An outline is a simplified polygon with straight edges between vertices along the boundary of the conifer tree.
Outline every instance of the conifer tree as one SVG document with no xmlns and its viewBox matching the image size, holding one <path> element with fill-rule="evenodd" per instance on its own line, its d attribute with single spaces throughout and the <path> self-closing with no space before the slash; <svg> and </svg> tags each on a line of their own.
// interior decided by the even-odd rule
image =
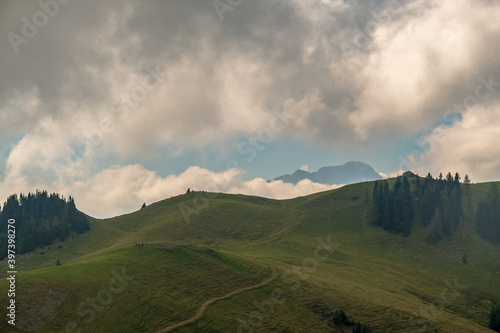
<svg viewBox="0 0 500 333">
<path fill-rule="evenodd" d="M 500 308 L 496 303 L 491 310 L 489 325 L 489 328 L 494 331 L 499 332 L 500 332 Z"/>
<path fill-rule="evenodd" d="M 449 182 L 453 182 L 454 179 L 451 173 L 452 172 L 449 172 L 446 177 L 446 181 Z"/>
<path fill-rule="evenodd" d="M 471 181 L 468 175 L 466 174 L 465 178 L 464 179 L 465 190 L 466 194 L 469 194 L 469 189 L 471 182 Z"/>
<path fill-rule="evenodd" d="M 90 228 L 90 224 L 86 216 L 77 210 L 72 197 L 67 200 L 55 193 L 49 194 L 45 191 L 37 191 L 34 193 L 20 194 L 19 198 L 15 195 L 10 196 L 4 204 L 0 216 L 0 229 L 4 229 L 8 223 L 8 219 L 16 219 L 16 235 L 19 241 L 16 248 L 16 252 L 20 254 L 31 252 L 37 247 L 48 246 L 52 244 L 57 237 L 63 242 L 72 230 L 77 233 L 82 233 Z M 0 238 L 0 260 L 6 257 L 6 239 Z"/>
</svg>

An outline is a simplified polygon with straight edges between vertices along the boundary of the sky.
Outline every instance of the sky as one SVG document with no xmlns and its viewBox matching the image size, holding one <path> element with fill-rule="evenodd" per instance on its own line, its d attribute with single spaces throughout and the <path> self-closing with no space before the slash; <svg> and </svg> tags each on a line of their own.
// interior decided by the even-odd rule
<svg viewBox="0 0 500 333">
<path fill-rule="evenodd" d="M 256 195 L 284 199 L 339 187 L 303 181 L 296 185 L 265 181 L 301 168 L 312 171 L 353 160 L 365 162 L 386 178 L 410 169 L 422 175 L 457 172 L 476 181 L 500 180 L 500 0 L 395 0 L 389 1 L 291 0 L 74 1 L 62 0 L 19 1 L 9 0 L 0 2 L 0 202 L 15 193 L 44 190 L 74 197 L 79 210 L 96 217 L 109 217 L 137 210 L 140 206 L 183 193 L 188 189 Z"/>
</svg>

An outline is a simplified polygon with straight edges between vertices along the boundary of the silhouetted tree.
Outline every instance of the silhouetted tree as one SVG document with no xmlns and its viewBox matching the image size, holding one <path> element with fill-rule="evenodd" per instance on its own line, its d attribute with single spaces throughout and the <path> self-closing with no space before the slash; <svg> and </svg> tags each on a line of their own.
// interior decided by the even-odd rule
<svg viewBox="0 0 500 333">
<path fill-rule="evenodd" d="M 446 177 L 446 181 L 449 182 L 453 182 L 454 180 L 453 176 L 452 176 L 451 172 L 449 172 Z"/>
<path fill-rule="evenodd" d="M 427 229 L 426 240 L 428 243 L 433 244 L 441 240 L 443 236 L 443 230 L 440 215 L 438 210 L 435 215 Z"/>
<path fill-rule="evenodd" d="M 410 185 L 406 177 L 398 177 L 392 191 L 389 190 L 387 182 L 383 181 L 383 185 L 376 184 L 373 191 L 374 199 L 375 213 L 374 224 L 382 227 L 386 230 L 398 233 L 403 233 L 403 235 L 408 236 L 411 230 L 411 222 L 414 216 L 411 191 L 410 190 Z"/>
<path fill-rule="evenodd" d="M 481 200 L 478 204 L 476 216 L 476 230 L 481 237 L 491 242 L 497 243 L 500 242 L 500 204 L 498 186 L 494 183 L 492 183 L 486 200 Z"/>
<path fill-rule="evenodd" d="M 491 310 L 489 325 L 489 328 L 494 331 L 499 332 L 500 332 L 500 308 L 496 303 Z"/>
<path fill-rule="evenodd" d="M 466 176 L 465 176 L 463 184 L 465 185 L 465 191 L 467 195 L 469 193 L 469 189 L 471 182 L 471 181 L 468 175 L 466 173 Z"/>
<path fill-rule="evenodd" d="M 374 224 L 392 232 L 400 233 L 407 237 L 411 232 L 412 225 L 414 218 L 426 227 L 430 224 L 437 212 L 439 212 L 437 221 L 427 233 L 427 240 L 432 243 L 440 240 L 444 234 L 449 236 L 458 227 L 460 220 L 463 215 L 460 176 L 457 172 L 454 178 L 450 171 L 444 181 L 442 175 L 435 180 L 429 172 L 423 182 L 417 177 L 413 191 L 408 180 L 405 176 L 398 177 L 392 189 L 389 189 L 387 181 L 376 183 L 373 189 L 374 211 Z"/>
<path fill-rule="evenodd" d="M 9 219 L 16 219 L 16 237 L 18 241 L 16 245 L 16 252 L 20 254 L 31 252 L 37 247 L 47 246 L 52 244 L 57 237 L 62 241 L 69 235 L 70 231 L 81 233 L 89 229 L 90 225 L 86 216 L 77 210 L 72 197 L 67 200 L 54 193 L 49 195 L 47 191 L 36 191 L 36 193 L 29 193 L 25 195 L 21 193 L 18 198 L 16 194 L 8 197 L 0 213 L 0 230 L 6 230 Z M 7 251 L 7 239 L 0 238 L 0 260 L 6 257 Z"/>
</svg>

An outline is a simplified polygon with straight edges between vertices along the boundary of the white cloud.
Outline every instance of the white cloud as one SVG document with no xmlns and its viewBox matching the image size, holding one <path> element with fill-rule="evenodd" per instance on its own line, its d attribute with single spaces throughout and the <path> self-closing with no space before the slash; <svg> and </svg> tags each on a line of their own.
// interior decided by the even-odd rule
<svg viewBox="0 0 500 333">
<path fill-rule="evenodd" d="M 170 157 L 192 148 L 202 149 L 209 144 L 240 135 L 254 135 L 273 124 L 273 110 L 282 107 L 285 120 L 273 134 L 275 140 L 288 139 L 331 147 L 351 148 L 364 140 L 367 145 L 380 137 L 390 140 L 420 132 L 442 118 L 455 103 L 462 103 L 474 90 L 479 76 L 500 78 L 500 22 L 500 1 L 434 0 L 397 1 L 399 8 L 388 6 L 391 1 L 279 1 L 255 0 L 226 13 L 222 23 L 210 2 L 151 2 L 147 4 L 125 1 L 115 6 L 112 1 L 78 2 L 62 7 L 58 16 L 15 54 L 6 37 L 1 41 L 0 82 L 0 143 L 16 143 L 6 153 L 6 170 L 0 194 L 45 188 L 81 195 L 83 206 L 95 210 L 99 203 L 91 194 L 110 205 L 110 212 L 121 212 L 135 206 L 137 201 L 146 201 L 185 191 L 189 184 L 187 175 L 197 177 L 197 184 L 209 185 L 211 177 L 228 177 L 228 190 L 279 197 L 291 196 L 325 188 L 308 182 L 292 187 L 288 184 L 266 183 L 258 178 L 246 183 L 233 173 L 214 174 L 207 170 L 190 168 L 180 175 L 163 178 L 135 164 L 159 147 Z M 497 148 L 493 143 L 497 132 L 493 95 L 490 100 L 464 113 L 463 120 L 448 127 L 439 127 L 424 139 L 431 140 L 432 149 L 421 164 L 421 172 L 455 170 L 469 174 L 477 180 L 498 177 Z M 4 36 L 10 31 L 20 33 L 23 15 L 29 17 L 41 9 L 37 3 L 11 2 L 2 8 L 3 18 L 0 34 Z M 163 76 L 148 88 L 144 84 L 154 82 L 147 70 L 163 69 Z M 63 181 L 55 184 L 54 163 L 60 163 Z M 128 183 L 122 193 L 107 178 Z M 109 168 L 114 161 L 129 165 Z M 135 95 L 134 101 L 116 105 Z M 74 154 L 79 149 L 83 158 Z M 234 148 L 235 141 L 226 144 Z"/>
<path fill-rule="evenodd" d="M 500 108 L 500 104 L 487 107 L 476 107 L 466 111 L 460 121 L 456 121 L 450 126 L 440 126 L 422 138 L 422 144 L 428 148 L 425 152 L 412 154 L 408 158 L 409 162 L 415 166 L 415 170 L 421 174 L 426 174 L 430 172 L 435 176 L 441 172 L 444 174 L 448 172 L 458 172 L 464 177 L 466 173 L 475 181 L 497 180 L 500 173 L 500 144 Z"/>
<path fill-rule="evenodd" d="M 343 185 L 329 185 L 314 183 L 308 179 L 301 180 L 300 182 L 295 185 L 281 181 L 272 181 L 269 183 L 265 180 L 261 178 L 257 178 L 253 180 L 240 183 L 229 189 L 228 193 L 232 193 L 237 194 L 237 193 L 260 196 L 277 199 L 284 199 L 293 198 L 310 194 L 339 188 Z"/>
<path fill-rule="evenodd" d="M 500 28 L 498 24 L 490 24 L 493 17 L 500 15 L 500 3 L 486 2 L 474 2 L 467 0 L 430 2 L 423 0 L 409 3 L 402 15 L 413 12 L 413 8 L 419 8 L 419 13 L 407 17 L 404 24 L 397 20 L 386 25 L 379 24 L 372 37 L 374 46 L 380 50 L 371 53 L 361 75 L 365 82 L 364 88 L 356 102 L 357 110 L 349 115 L 350 121 L 357 134 L 364 139 L 368 138 L 370 129 L 381 127 L 395 133 L 417 132 L 438 119 L 470 89 L 465 84 L 480 74 L 488 73 L 485 68 L 494 64 L 490 61 L 492 55 L 491 40 L 492 35 L 500 36 Z M 498 73 L 498 66 L 494 70 Z"/>
<path fill-rule="evenodd" d="M 304 166 L 300 167 L 300 170 L 306 171 L 310 171 L 308 169 L 308 165 L 302 165 Z"/>
<path fill-rule="evenodd" d="M 5 73 L 0 80 L 0 110 L 3 132 L 34 132 L 38 121 L 48 115 L 63 126 L 73 125 L 71 139 L 77 139 L 82 133 L 98 129 L 103 118 L 110 118 L 115 128 L 105 135 L 103 150 L 128 157 L 142 154 L 161 144 L 174 144 L 183 147 L 200 146 L 239 133 L 254 134 L 267 125 L 274 109 L 281 105 L 293 119 L 279 135 L 329 145 L 371 139 L 370 130 L 379 129 L 390 136 L 419 131 L 443 115 L 446 110 L 465 90 L 461 83 L 486 73 L 500 73 L 498 63 L 493 61 L 499 52 L 500 27 L 496 19 L 500 14 L 500 4 L 492 1 L 453 0 L 437 1 L 421 0 L 402 2 L 397 10 L 382 1 L 378 7 L 371 3 L 315 0 L 308 2 L 254 1 L 229 13 L 222 23 L 209 3 L 165 2 L 139 6 L 133 2 L 126 2 L 121 6 L 111 6 L 106 2 L 98 4 L 78 3 L 62 8 L 57 18 L 23 48 L 17 57 L 7 44 L 0 68 Z M 131 107 L 125 120 L 113 107 L 125 96 L 129 100 L 146 78 L 145 69 L 157 67 L 164 69 L 164 79 Z M 36 3 L 29 6 L 8 5 L 13 17 L 22 17 L 25 10 L 41 10 Z M 3 29 L 19 31 L 19 21 L 10 18 Z M 47 54 L 42 67 L 27 54 Z M 101 12 L 90 21 L 81 20 L 81 12 Z M 77 123 L 79 118 L 87 119 L 81 124 Z"/>
<path fill-rule="evenodd" d="M 382 172 L 377 173 L 383 178 L 386 179 L 391 177 L 386 174 Z"/>
<path fill-rule="evenodd" d="M 10 177 L 0 185 L 4 198 L 11 194 L 7 192 L 5 188 L 16 188 L 25 193 L 41 189 L 58 192 L 66 197 L 73 196 L 79 209 L 88 214 L 98 217 L 109 217 L 137 210 L 144 201 L 148 204 L 184 193 L 189 188 L 200 191 L 219 192 L 260 196 L 277 199 L 292 198 L 322 191 L 338 188 L 339 185 L 327 185 L 314 183 L 309 180 L 304 180 L 295 185 L 276 181 L 268 182 L 262 178 L 258 178 L 248 181 L 242 180 L 243 171 L 236 169 L 231 169 L 224 172 L 215 172 L 195 166 L 190 167 L 181 174 L 164 177 L 159 176 L 153 171 L 148 170 L 140 165 L 128 165 L 104 170 L 86 179 L 69 184 L 53 183 L 46 183 L 41 179 L 31 182 L 27 182 L 27 178 L 23 177 L 14 179 Z"/>
</svg>

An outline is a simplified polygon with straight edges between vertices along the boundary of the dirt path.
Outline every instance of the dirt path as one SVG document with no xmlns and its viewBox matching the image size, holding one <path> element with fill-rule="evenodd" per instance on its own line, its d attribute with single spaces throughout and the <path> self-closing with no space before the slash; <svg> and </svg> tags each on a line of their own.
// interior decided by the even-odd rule
<svg viewBox="0 0 500 333">
<path fill-rule="evenodd" d="M 270 282 L 275 279 L 278 275 L 276 270 L 274 269 L 271 277 L 256 285 L 251 286 L 242 288 L 234 291 L 225 295 L 207 300 L 200 308 L 196 314 L 192 317 L 188 319 L 171 326 L 164 328 L 156 333 L 162 333 L 170 331 L 176 328 L 193 322 L 200 318 L 204 313 L 207 307 L 213 303 L 220 300 L 225 299 L 248 290 L 254 289 L 262 286 Z"/>
</svg>

